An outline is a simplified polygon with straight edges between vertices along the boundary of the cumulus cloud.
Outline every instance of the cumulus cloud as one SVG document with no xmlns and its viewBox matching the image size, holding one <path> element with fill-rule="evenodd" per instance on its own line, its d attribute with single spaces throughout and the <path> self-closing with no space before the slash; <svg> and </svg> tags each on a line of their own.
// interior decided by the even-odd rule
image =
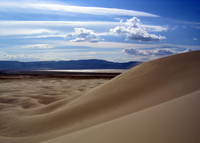
<svg viewBox="0 0 200 143">
<path fill-rule="evenodd" d="M 148 33 L 146 29 L 142 24 L 138 18 L 134 17 L 132 18 L 127 20 L 125 23 L 127 26 L 128 27 L 122 26 L 118 26 L 112 29 L 110 29 L 110 31 L 111 35 L 120 36 L 118 37 L 126 36 L 126 39 L 125 40 L 131 41 L 135 40 L 142 41 L 150 42 L 151 41 L 159 41 L 163 39 L 166 39 L 166 37 L 162 36 L 156 36 L 158 35 Z"/>
<path fill-rule="evenodd" d="M 125 24 L 131 27 L 139 28 L 141 24 L 140 19 L 139 19 L 135 17 L 134 17 L 130 19 L 127 19 L 127 23 L 126 21 Z"/>
<path fill-rule="evenodd" d="M 18 55 L 10 55 L 1 51 L 0 52 L 0 60 L 4 60 L 4 61 L 8 60 L 8 61 L 12 60 L 23 61 L 33 61 L 40 60 L 40 58 L 36 56 L 30 56 L 22 54 Z"/>
<path fill-rule="evenodd" d="M 65 36 L 66 39 L 72 38 L 76 38 L 70 41 L 77 42 L 90 42 L 95 43 L 100 41 L 101 39 L 100 37 L 91 30 L 90 30 L 83 28 L 75 28 L 75 32 L 74 33 L 70 33 Z"/>
<path fill-rule="evenodd" d="M 130 55 L 145 56 L 165 56 L 175 54 L 177 54 L 177 52 L 167 49 L 162 49 L 148 50 L 141 50 L 134 48 L 130 48 L 128 49 L 124 49 L 123 52 L 125 52 L 125 53 Z"/>
<path fill-rule="evenodd" d="M 189 48 L 188 48 L 183 52 L 190 52 L 195 51 L 193 50 Z"/>
<path fill-rule="evenodd" d="M 3 60 L 9 59 L 11 56 L 9 56 L 9 55 L 5 53 L 0 51 L 0 59 Z"/>
</svg>

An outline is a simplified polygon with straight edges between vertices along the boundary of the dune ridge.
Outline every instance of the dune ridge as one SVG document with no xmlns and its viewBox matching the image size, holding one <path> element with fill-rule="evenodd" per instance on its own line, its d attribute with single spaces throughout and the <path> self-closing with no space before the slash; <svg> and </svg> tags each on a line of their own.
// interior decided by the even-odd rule
<svg viewBox="0 0 200 143">
<path fill-rule="evenodd" d="M 0 141 L 5 142 L 40 142 L 44 141 L 51 142 L 62 142 L 62 140 L 69 142 L 80 142 L 82 138 L 86 142 L 94 141 L 97 142 L 122 142 L 123 139 L 126 142 L 141 142 L 146 140 L 141 140 L 143 133 L 147 142 L 160 142 L 163 137 L 164 142 L 174 141 L 191 140 L 197 141 L 200 137 L 196 136 L 200 133 L 198 122 L 200 115 L 198 115 L 199 107 L 198 103 L 200 91 L 200 51 L 195 51 L 166 57 L 148 62 L 140 65 L 129 70 L 107 82 L 91 90 L 85 92 L 74 94 L 74 96 L 62 99 L 46 105 L 39 105 L 29 109 L 22 109 L 18 107 L 11 107 L 5 110 L 1 110 L 0 115 Z M 172 138 L 168 139 L 172 134 L 171 129 L 177 130 Z M 189 122 L 193 122 L 186 128 L 180 127 Z M 191 115 L 192 118 L 184 119 L 184 114 Z M 157 124 L 161 118 L 163 121 L 158 126 Z M 193 105 L 184 110 L 186 105 Z M 170 117 L 170 113 L 173 113 L 174 117 Z M 193 137 L 191 134 L 186 132 L 193 132 Z M 125 127 L 129 127 L 127 132 Z M 151 128 L 147 128 L 148 124 Z M 167 129 L 166 133 L 163 129 Z M 122 131 L 119 130 L 122 126 Z M 158 133 L 158 138 L 155 137 Z M 184 120 L 179 122 L 179 120 Z"/>
</svg>

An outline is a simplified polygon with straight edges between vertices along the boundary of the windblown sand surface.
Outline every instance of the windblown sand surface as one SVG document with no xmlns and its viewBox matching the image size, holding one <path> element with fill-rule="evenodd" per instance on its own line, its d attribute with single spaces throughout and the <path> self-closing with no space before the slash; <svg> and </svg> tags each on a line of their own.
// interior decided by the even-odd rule
<svg viewBox="0 0 200 143">
<path fill-rule="evenodd" d="M 145 63 L 138 66 L 106 82 L 102 79 L 90 80 L 73 80 L 69 81 L 64 79 L 31 79 L 23 80 L 1 81 L 0 90 L 1 94 L 0 99 L 0 142 L 36 142 L 57 143 L 61 142 L 74 143 L 143 143 L 167 143 L 172 142 L 179 143 L 198 143 L 200 140 L 200 63 L 200 51 L 196 51 L 167 57 Z M 90 89 L 96 85 L 97 87 Z"/>
</svg>

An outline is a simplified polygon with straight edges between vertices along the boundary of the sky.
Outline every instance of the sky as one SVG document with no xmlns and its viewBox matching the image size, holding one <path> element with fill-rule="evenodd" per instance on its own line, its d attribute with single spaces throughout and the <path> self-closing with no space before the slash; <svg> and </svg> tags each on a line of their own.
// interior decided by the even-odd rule
<svg viewBox="0 0 200 143">
<path fill-rule="evenodd" d="M 147 61 L 175 54 L 193 51 L 200 50 L 200 0 L 112 0 L 39 0 L 0 0 L 0 60 L 9 61 L 49 61 L 91 59 L 101 59 L 116 62 L 141 61 Z"/>
</svg>

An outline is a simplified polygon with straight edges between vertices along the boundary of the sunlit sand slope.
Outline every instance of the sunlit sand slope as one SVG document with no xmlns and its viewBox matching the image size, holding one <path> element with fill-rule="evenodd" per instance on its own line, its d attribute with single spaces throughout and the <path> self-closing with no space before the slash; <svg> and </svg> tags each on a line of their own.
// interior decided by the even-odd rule
<svg viewBox="0 0 200 143">
<path fill-rule="evenodd" d="M 132 141 L 141 142 L 171 142 L 185 142 L 189 140 L 198 141 L 199 127 L 200 123 L 198 122 L 200 114 L 198 114 L 199 108 L 198 101 L 199 103 L 200 79 L 200 51 L 196 51 L 167 57 L 145 63 L 138 66 L 95 88 L 86 92 L 75 94 L 69 98 L 65 98 L 46 105 L 37 104 L 30 99 L 26 100 L 34 104 L 33 108 L 22 108 L 15 106 L 9 108 L 5 108 L 6 104 L 0 113 L 0 134 L 1 136 L 0 141 L 7 142 L 39 142 L 49 140 L 49 142 L 59 142 L 63 139 L 68 142 L 134 142 Z M 60 136 L 60 138 L 55 138 Z"/>
<path fill-rule="evenodd" d="M 45 142 L 46 143 L 81 143 L 88 143 L 92 142 L 97 143 L 141 143 L 167 143 L 171 142 L 182 143 L 187 143 L 191 142 L 194 143 L 198 143 L 200 139 L 200 122 L 200 117 L 199 113 L 200 109 L 199 103 L 200 99 L 200 91 L 198 91 L 170 101 L 132 114 L 124 117 L 89 128 L 67 135 Z"/>
</svg>

